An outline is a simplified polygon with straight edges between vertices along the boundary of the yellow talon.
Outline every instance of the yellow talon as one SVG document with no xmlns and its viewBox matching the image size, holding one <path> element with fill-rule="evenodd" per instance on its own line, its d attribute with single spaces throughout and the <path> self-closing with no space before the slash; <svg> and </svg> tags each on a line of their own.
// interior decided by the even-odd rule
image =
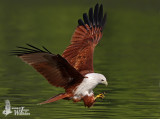
<svg viewBox="0 0 160 119">
<path fill-rule="evenodd" d="M 99 98 L 104 99 L 105 95 L 104 97 L 105 92 L 103 93 L 101 93 L 95 97 L 95 99 Z"/>
</svg>

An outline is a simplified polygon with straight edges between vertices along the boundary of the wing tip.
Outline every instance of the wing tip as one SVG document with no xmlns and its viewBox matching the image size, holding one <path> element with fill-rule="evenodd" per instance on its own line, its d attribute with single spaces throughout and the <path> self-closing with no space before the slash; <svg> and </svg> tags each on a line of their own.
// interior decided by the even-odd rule
<svg viewBox="0 0 160 119">
<path fill-rule="evenodd" d="M 10 51 L 10 55 L 11 55 L 14 56 L 12 55 L 21 56 L 26 54 L 39 53 L 47 53 L 52 54 L 48 49 L 43 46 L 42 45 L 43 50 L 36 47 L 27 43 L 25 44 L 30 47 L 26 48 L 28 47 L 15 46 L 17 47 L 17 50 L 12 50 Z"/>
<path fill-rule="evenodd" d="M 87 13 L 83 13 L 83 20 L 81 19 L 78 20 L 78 26 L 84 26 L 84 28 L 86 23 L 91 29 L 92 25 L 94 27 L 98 27 L 102 29 L 102 31 L 106 22 L 106 19 L 107 13 L 103 14 L 103 6 L 101 3 L 100 5 L 97 3 L 94 8 L 94 13 L 93 10 L 92 6 L 89 10 L 88 16 Z"/>
</svg>

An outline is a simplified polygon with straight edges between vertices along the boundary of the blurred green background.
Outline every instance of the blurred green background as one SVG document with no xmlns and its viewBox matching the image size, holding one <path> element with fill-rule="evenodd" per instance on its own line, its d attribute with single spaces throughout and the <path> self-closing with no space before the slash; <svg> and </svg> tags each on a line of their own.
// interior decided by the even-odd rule
<svg viewBox="0 0 160 119">
<path fill-rule="evenodd" d="M 112 119 L 160 119 L 160 0 L 79 0 L 26 0 L 1 0 L 0 3 L 0 118 L 8 118 L 23 119 L 27 118 L 40 119 L 55 119 L 59 118 L 78 119 L 84 118 L 87 119 L 97 118 Z M 106 91 L 107 93 L 104 100 L 98 100 L 93 107 L 89 109 L 84 107 L 82 102 L 74 104 L 72 101 L 61 100 L 50 104 L 42 105 L 35 105 L 59 93 L 63 92 L 63 89 L 53 87 L 38 73 L 19 59 L 9 55 L 9 51 L 15 49 L 16 46 L 25 46 L 25 43 L 29 43 L 38 47 L 45 46 L 52 52 L 62 54 L 63 50 L 69 45 L 71 37 L 77 25 L 77 20 L 82 17 L 83 12 L 88 12 L 89 8 L 94 6 L 97 2 L 103 4 L 105 10 L 108 14 L 107 24 L 106 25 L 103 34 L 103 38 L 96 48 L 94 56 L 94 64 L 95 72 L 102 73 L 107 77 L 109 85 L 107 88 L 102 85 L 97 86 L 94 90 L 96 94 Z M 12 106 L 18 107 L 25 106 L 25 108 L 30 110 L 31 116 L 16 116 L 12 113 L 6 117 L 1 113 L 4 109 L 6 99 L 10 100 Z"/>
</svg>

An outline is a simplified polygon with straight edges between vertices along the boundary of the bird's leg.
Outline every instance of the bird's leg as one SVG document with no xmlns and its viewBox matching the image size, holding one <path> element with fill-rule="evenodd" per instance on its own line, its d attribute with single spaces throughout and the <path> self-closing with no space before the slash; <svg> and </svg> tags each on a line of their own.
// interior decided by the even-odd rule
<svg viewBox="0 0 160 119">
<path fill-rule="evenodd" d="M 104 96 L 105 93 L 106 92 L 98 94 L 95 98 L 95 100 L 98 98 L 104 99 L 105 95 Z"/>
</svg>

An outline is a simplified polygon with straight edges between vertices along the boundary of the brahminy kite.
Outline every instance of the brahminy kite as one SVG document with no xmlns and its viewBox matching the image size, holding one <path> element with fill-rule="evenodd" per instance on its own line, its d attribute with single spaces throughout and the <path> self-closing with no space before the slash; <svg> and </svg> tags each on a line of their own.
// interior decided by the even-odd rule
<svg viewBox="0 0 160 119">
<path fill-rule="evenodd" d="M 32 66 L 34 68 L 47 79 L 50 84 L 57 87 L 61 87 L 65 89 L 65 93 L 62 93 L 55 96 L 39 104 L 42 104 L 49 103 L 62 99 L 73 100 L 74 102 L 78 102 L 82 100 L 84 101 L 84 105 L 88 107 L 90 107 L 93 105 L 97 98 L 102 98 L 104 97 L 103 93 L 99 94 L 100 95 L 94 96 L 94 94 L 93 89 L 99 84 L 105 84 L 107 87 L 107 81 L 104 75 L 98 73 L 94 73 L 93 64 L 93 55 L 95 46 L 97 45 L 100 40 L 102 36 L 102 32 L 106 21 L 106 14 L 103 15 L 103 5 L 96 4 L 93 12 L 93 8 L 89 8 L 89 13 L 84 13 L 83 16 L 83 20 L 81 19 L 78 20 L 78 24 L 77 28 L 76 28 L 71 40 L 71 44 L 65 49 L 62 55 L 62 56 L 58 54 L 53 54 L 48 50 L 44 47 L 41 47 L 44 49 L 40 49 L 36 47 L 29 44 L 27 44 L 29 48 L 23 47 L 18 47 L 17 46 L 18 50 L 13 50 L 12 53 L 20 58 L 25 62 Z"/>
</svg>

